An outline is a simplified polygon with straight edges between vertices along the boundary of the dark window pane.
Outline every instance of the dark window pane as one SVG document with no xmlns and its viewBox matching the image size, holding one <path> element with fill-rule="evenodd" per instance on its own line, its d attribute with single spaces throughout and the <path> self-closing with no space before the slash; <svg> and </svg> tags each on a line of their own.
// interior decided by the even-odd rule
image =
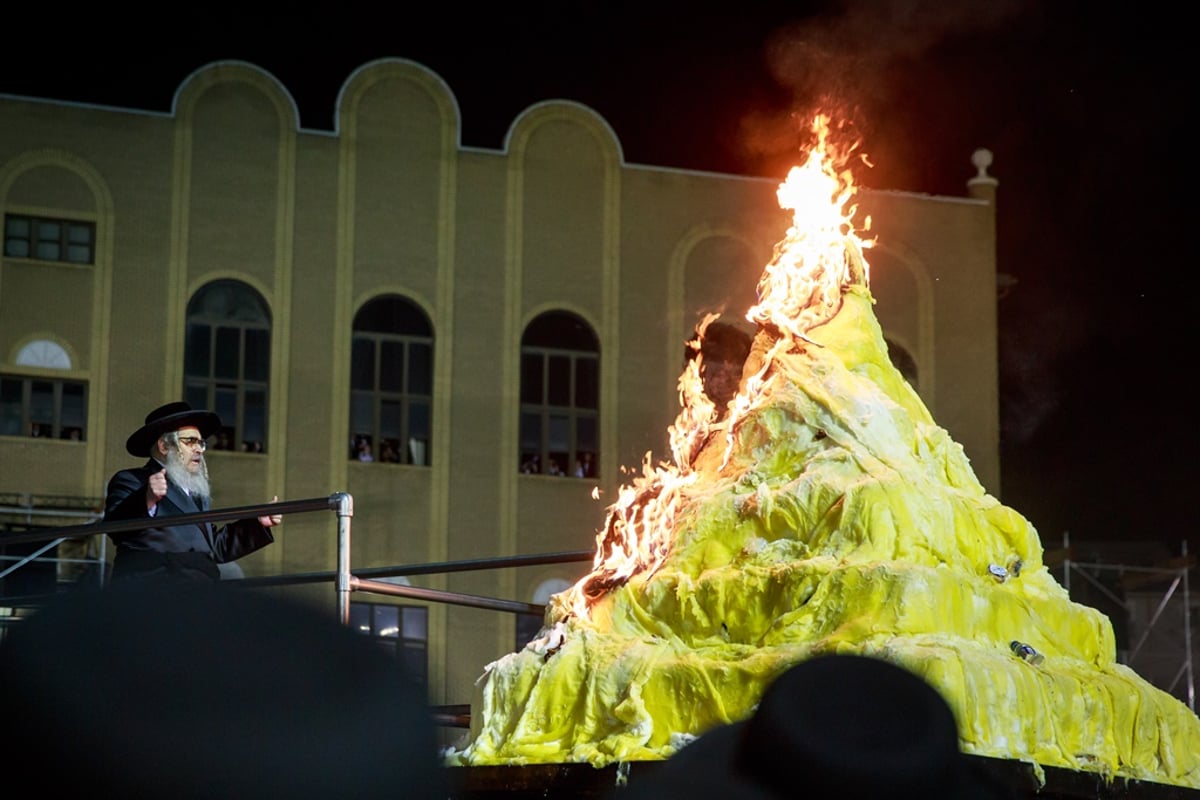
<svg viewBox="0 0 1200 800">
<path fill-rule="evenodd" d="M 10 216 L 6 216 L 5 223 L 5 232 L 6 236 L 23 238 L 28 239 L 30 235 L 30 220 L 27 218 Z"/>
<path fill-rule="evenodd" d="M 62 228 L 60 223 L 53 221 L 42 220 L 37 223 L 37 239 L 41 242 L 52 242 L 57 243 L 61 241 L 62 235 Z"/>
<path fill-rule="evenodd" d="M 49 381 L 33 381 L 30 399 L 30 409 L 29 416 L 31 422 L 43 427 L 43 435 L 48 435 L 53 428 L 54 418 L 54 384 Z"/>
<path fill-rule="evenodd" d="M 387 392 L 403 392 L 404 346 L 402 342 L 395 340 L 383 340 L 379 343 L 381 348 L 380 365 L 380 381 L 379 390 Z"/>
<path fill-rule="evenodd" d="M 426 610 L 422 608 L 404 607 L 402 617 L 402 635 L 404 639 L 426 641 L 428 633 L 427 614 Z"/>
<path fill-rule="evenodd" d="M 374 377 L 374 360 L 375 346 L 372 340 L 361 337 L 354 337 L 352 344 L 351 373 L 351 388 L 357 390 L 371 390 L 375 388 Z"/>
<path fill-rule="evenodd" d="M 36 247 L 37 258 L 44 260 L 60 260 L 60 246 L 58 242 L 39 242 Z"/>
<path fill-rule="evenodd" d="M 540 404 L 544 402 L 543 385 L 543 366 L 544 358 L 541 353 L 523 353 L 521 359 L 521 391 L 520 398 L 522 403 L 531 404 Z"/>
<path fill-rule="evenodd" d="M 520 447 L 522 451 L 528 451 L 534 453 L 541 451 L 541 415 L 537 413 L 523 412 L 520 417 Z"/>
<path fill-rule="evenodd" d="M 240 337 L 240 329 L 222 326 L 216 329 L 215 353 L 213 377 L 220 379 L 238 379 Z"/>
<path fill-rule="evenodd" d="M 258 293 L 246 285 L 234 280 L 218 280 L 207 285 L 197 292 L 189 303 L 188 310 L 189 320 L 199 318 L 214 323 L 235 324 L 239 326 L 249 326 L 262 327 L 271 321 L 265 305 Z"/>
<path fill-rule="evenodd" d="M 237 419 L 237 393 L 235 388 L 218 386 L 215 390 L 214 410 L 221 419 L 224 426 L 234 427 L 234 434 L 238 435 L 235 424 Z"/>
<path fill-rule="evenodd" d="M 348 625 L 351 630 L 366 635 L 370 635 L 371 631 L 371 605 L 363 603 L 350 603 Z"/>
<path fill-rule="evenodd" d="M 395 605 L 374 605 L 373 631 L 377 637 L 394 638 L 399 636 L 399 610 Z"/>
<path fill-rule="evenodd" d="M 373 394 L 366 392 L 356 392 L 351 393 L 351 430 L 358 432 L 366 432 L 374 429 Z"/>
<path fill-rule="evenodd" d="M 412 342 L 408 350 L 409 355 L 408 384 L 407 390 L 409 394 L 432 395 L 432 345 L 418 342 Z"/>
<path fill-rule="evenodd" d="M 211 326 L 201 323 L 192 323 L 188 325 L 185 349 L 185 374 L 189 376 L 202 377 L 208 377 L 210 373 L 211 343 Z"/>
<path fill-rule="evenodd" d="M 522 346 L 578 350 L 586 352 L 598 352 L 598 343 L 594 334 L 586 323 L 576 315 L 566 312 L 546 312 L 533 320 L 528 326 L 522 338 Z"/>
<path fill-rule="evenodd" d="M 22 406 L 23 384 L 22 380 L 2 378 L 0 382 L 0 434 L 7 435 L 23 435 L 23 417 Z"/>
<path fill-rule="evenodd" d="M 425 440 L 430 439 L 430 410 L 428 402 L 412 401 L 409 407 L 409 436 Z"/>
<path fill-rule="evenodd" d="M 17 257 L 21 258 L 28 257 L 30 252 L 29 242 L 25 240 L 6 238 L 5 247 L 5 255 L 11 257 Z"/>
<path fill-rule="evenodd" d="M 62 391 L 61 424 L 82 429 L 84 425 L 85 411 L 84 385 L 77 383 L 68 383 L 64 382 Z"/>
<path fill-rule="evenodd" d="M 92 227 L 87 225 L 67 223 L 67 237 L 69 243 L 79 245 L 90 245 L 92 241 Z"/>
<path fill-rule="evenodd" d="M 540 633 L 544 620 L 541 615 L 533 614 L 516 614 L 516 649 L 523 649 L 525 645 Z"/>
<path fill-rule="evenodd" d="M 571 430 L 570 417 L 563 415 L 556 415 L 552 414 L 549 418 L 548 440 L 547 445 L 548 449 L 556 451 L 568 451 L 571 447 L 570 436 Z"/>
<path fill-rule="evenodd" d="M 253 451 L 257 452 L 261 451 L 266 440 L 266 392 L 258 390 L 249 390 L 245 392 L 244 423 L 244 438 L 252 443 L 258 443 L 258 447 L 252 447 Z"/>
<path fill-rule="evenodd" d="M 430 410 L 427 403 L 419 402 L 412 402 L 409 408 L 409 461 L 414 464 L 421 465 L 429 465 L 431 461 L 431 455 L 429 446 L 430 438 Z"/>
<path fill-rule="evenodd" d="M 565 406 L 570 405 L 571 396 L 570 389 L 570 381 L 571 359 L 567 356 L 554 355 L 549 358 L 548 394 L 547 401 L 548 405 Z"/>
<path fill-rule="evenodd" d="M 581 417 L 577 419 L 576 428 L 576 437 L 577 435 L 576 448 L 579 450 L 594 451 L 598 449 L 597 432 L 597 426 L 595 417 Z"/>
<path fill-rule="evenodd" d="M 409 335 L 427 337 L 432 336 L 432 328 L 421 309 L 406 299 L 394 296 L 377 298 L 364 305 L 355 316 L 352 328 L 356 331 Z"/>
<path fill-rule="evenodd" d="M 424 643 L 418 646 L 406 642 L 399 652 L 398 657 L 403 665 L 404 670 L 411 676 L 419 686 L 425 686 L 427 682 L 427 657 Z"/>
<path fill-rule="evenodd" d="M 576 370 L 576 376 L 575 407 L 583 409 L 596 409 L 598 405 L 598 359 L 586 357 L 578 357 L 575 362 Z"/>
<path fill-rule="evenodd" d="M 380 414 L 379 429 L 382 436 L 389 438 L 398 438 L 402 432 L 402 402 L 393 400 L 383 400 L 380 404 Z"/>
<path fill-rule="evenodd" d="M 269 377 L 270 347 L 270 334 L 268 330 L 257 328 L 246 328 L 245 333 L 245 356 L 244 379 L 252 381 L 266 381 Z"/>
<path fill-rule="evenodd" d="M 207 387 L 207 382 L 202 383 L 193 381 L 189 381 L 185 389 L 185 400 L 194 408 L 199 408 L 203 409 L 209 406 Z M 228 422 L 232 420 L 223 420 L 223 422 Z"/>
</svg>

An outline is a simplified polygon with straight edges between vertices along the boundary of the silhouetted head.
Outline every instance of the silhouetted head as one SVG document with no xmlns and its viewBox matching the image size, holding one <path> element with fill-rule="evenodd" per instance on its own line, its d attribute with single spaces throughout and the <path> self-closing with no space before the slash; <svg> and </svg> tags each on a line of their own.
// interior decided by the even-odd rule
<svg viewBox="0 0 1200 800">
<path fill-rule="evenodd" d="M 949 705 L 932 686 L 903 667 L 875 658 L 853 655 L 819 655 L 790 668 L 769 685 L 751 718 L 712 729 L 684 747 L 640 781 L 630 780 L 628 791 L 613 796 L 627 800 L 722 798 L 726 800 L 779 800 L 786 798 L 857 800 L 933 800 L 997 800 L 1014 797 L 968 759 L 959 749 L 957 724 Z"/>
<path fill-rule="evenodd" d="M 324 611 L 241 588 L 135 586 L 65 593 L 14 626 L 0 648 L 0 676 L 9 728 L 5 762 L 8 779 L 37 774 L 45 782 L 47 765 L 62 765 L 50 775 L 57 794 L 103 798 L 182 798 L 251 797 L 312 798 L 446 798 L 446 776 L 438 756 L 434 725 L 422 691 L 397 662 Z"/>
</svg>

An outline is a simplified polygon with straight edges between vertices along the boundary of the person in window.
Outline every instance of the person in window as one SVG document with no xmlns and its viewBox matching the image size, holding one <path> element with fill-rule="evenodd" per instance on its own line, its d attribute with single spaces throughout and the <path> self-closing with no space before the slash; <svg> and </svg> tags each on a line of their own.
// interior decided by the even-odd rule
<svg viewBox="0 0 1200 800">
<path fill-rule="evenodd" d="M 358 461 L 365 462 L 372 462 L 374 459 L 372 451 L 370 439 L 364 436 L 358 438 L 356 449 L 356 455 Z"/>
<path fill-rule="evenodd" d="M 222 428 L 218 414 L 192 408 L 187 402 L 171 402 L 148 413 L 144 425 L 127 438 L 126 449 L 131 455 L 150 459 L 142 466 L 118 471 L 108 482 L 104 520 L 158 520 L 157 526 L 108 534 L 116 547 L 111 579 L 114 583 L 140 579 L 163 578 L 205 582 L 220 581 L 219 564 L 230 563 L 275 541 L 270 529 L 282 522 L 278 514 L 234 521 L 220 527 L 207 522 L 171 523 L 170 517 L 209 510 L 210 504 L 209 476 L 204 456 L 207 439 Z"/>
<path fill-rule="evenodd" d="M 575 477 L 584 478 L 592 476 L 592 454 L 584 451 L 576 461 Z"/>
<path fill-rule="evenodd" d="M 381 447 L 380 461 L 388 463 L 398 463 L 400 459 L 392 440 L 383 440 Z"/>
</svg>

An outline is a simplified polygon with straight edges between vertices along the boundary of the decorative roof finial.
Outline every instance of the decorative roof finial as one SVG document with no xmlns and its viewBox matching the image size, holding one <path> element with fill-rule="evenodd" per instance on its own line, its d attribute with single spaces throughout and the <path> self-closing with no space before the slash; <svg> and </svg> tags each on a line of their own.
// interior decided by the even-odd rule
<svg viewBox="0 0 1200 800">
<path fill-rule="evenodd" d="M 993 162 L 993 154 L 989 149 L 981 148 L 974 151 L 971 158 L 972 163 L 977 169 L 977 174 L 968 181 L 968 185 L 986 184 L 991 185 L 997 184 L 997 180 L 987 173 L 987 169 Z"/>
</svg>

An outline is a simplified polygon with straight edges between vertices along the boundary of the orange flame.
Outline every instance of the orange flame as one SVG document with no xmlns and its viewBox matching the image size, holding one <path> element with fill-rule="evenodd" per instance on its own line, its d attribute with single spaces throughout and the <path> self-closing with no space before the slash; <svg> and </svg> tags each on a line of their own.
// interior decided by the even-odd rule
<svg viewBox="0 0 1200 800">
<path fill-rule="evenodd" d="M 678 511 L 685 502 L 688 488 L 701 477 L 693 469 L 693 461 L 712 436 L 724 430 L 727 442 L 721 470 L 731 454 L 737 422 L 766 401 L 775 375 L 770 370 L 775 357 L 793 347 L 797 339 L 809 342 L 805 332 L 833 317 L 840 307 L 843 290 L 855 284 L 868 285 L 869 269 L 862 252 L 874 243 L 860 238 L 853 220 L 858 207 L 849 204 L 856 190 L 849 170 L 834 165 L 847 163 L 858 144 L 839 150 L 832 141 L 828 115 L 815 116 L 811 128 L 817 140 L 803 165 L 792 169 L 777 191 L 780 207 L 793 210 L 793 221 L 758 283 L 758 303 L 750 308 L 745 317 L 776 336 L 756 372 L 744 377 L 725 419 L 702 389 L 700 345 L 705 329 L 718 315 L 707 315 L 688 345 L 695 354 L 679 378 L 680 413 L 668 431 L 674 462 L 652 465 L 649 451 L 643 459 L 642 473 L 620 489 L 618 499 L 609 507 L 604 528 L 597 535 L 597 550 L 592 571 L 564 593 L 565 605 L 575 617 L 587 618 L 590 607 L 606 593 L 640 572 L 652 574 L 670 554 Z M 871 228 L 867 218 L 863 230 Z"/>
<path fill-rule="evenodd" d="M 796 338 L 806 339 L 806 331 L 832 317 L 840 307 L 843 289 L 855 284 L 868 285 L 869 270 L 862 252 L 875 242 L 859 239 L 853 219 L 858 207 L 849 204 L 857 190 L 848 169 L 838 171 L 836 164 L 845 162 L 856 148 L 856 143 L 840 154 L 830 140 L 829 118 L 819 114 L 812 125 L 818 141 L 803 165 L 792 169 L 777 193 L 781 208 L 793 209 L 793 223 L 758 283 L 759 303 L 748 310 L 746 319 L 764 325 L 772 325 Z M 867 217 L 864 228 L 869 229 L 871 220 Z"/>
</svg>

